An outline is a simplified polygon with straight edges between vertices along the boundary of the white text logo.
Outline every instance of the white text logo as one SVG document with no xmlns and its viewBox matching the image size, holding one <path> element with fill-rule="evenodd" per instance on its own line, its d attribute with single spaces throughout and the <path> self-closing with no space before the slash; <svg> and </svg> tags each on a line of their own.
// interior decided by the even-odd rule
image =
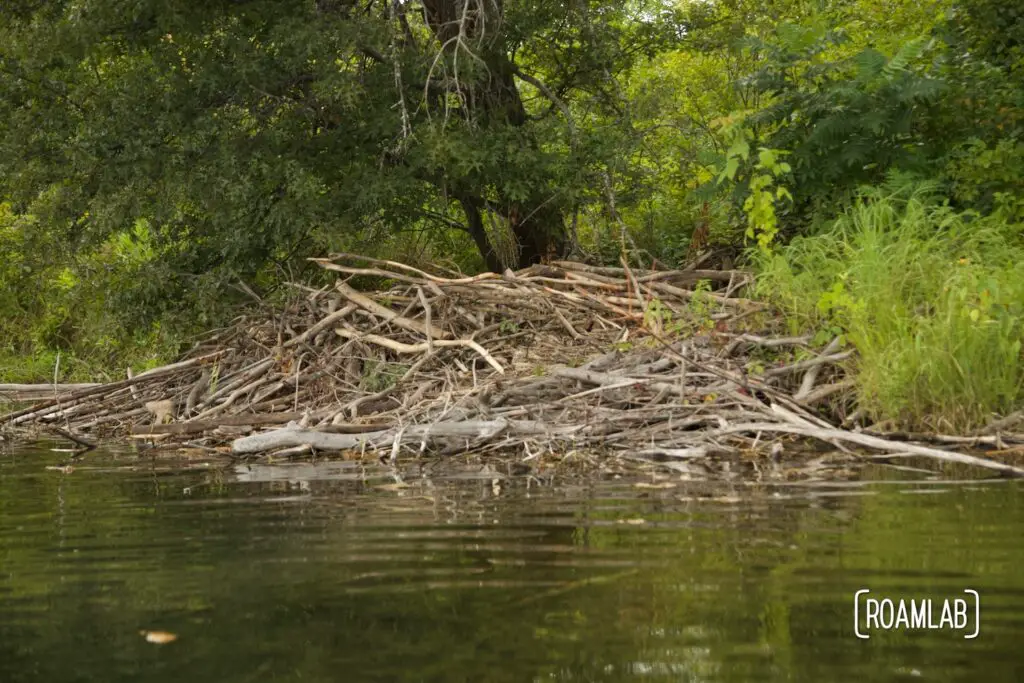
<svg viewBox="0 0 1024 683">
<path fill-rule="evenodd" d="M 941 599 L 908 599 L 873 596 L 870 588 L 856 591 L 854 598 L 854 624 L 856 637 L 869 640 L 872 631 L 915 630 L 946 630 L 962 632 L 965 639 L 975 639 L 980 632 L 980 599 L 977 591 L 969 589 L 963 591 L 964 597 Z"/>
</svg>

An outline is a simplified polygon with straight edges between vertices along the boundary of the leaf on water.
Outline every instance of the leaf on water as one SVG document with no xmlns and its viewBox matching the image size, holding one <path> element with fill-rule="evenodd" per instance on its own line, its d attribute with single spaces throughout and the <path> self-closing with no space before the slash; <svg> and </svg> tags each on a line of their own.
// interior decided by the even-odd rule
<svg viewBox="0 0 1024 683">
<path fill-rule="evenodd" d="M 642 518 L 633 518 L 629 519 L 619 520 L 619 524 L 638 525 L 642 525 L 646 524 L 646 520 Z"/>
<path fill-rule="evenodd" d="M 140 635 L 144 636 L 147 642 L 157 644 L 165 644 L 173 642 L 179 637 L 176 634 L 163 631 L 156 631 L 140 630 Z"/>
</svg>

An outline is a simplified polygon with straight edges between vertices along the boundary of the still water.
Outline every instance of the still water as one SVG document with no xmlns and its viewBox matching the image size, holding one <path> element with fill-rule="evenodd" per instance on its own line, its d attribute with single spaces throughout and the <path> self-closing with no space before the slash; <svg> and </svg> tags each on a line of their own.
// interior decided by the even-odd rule
<svg viewBox="0 0 1024 683">
<path fill-rule="evenodd" d="M 928 476 L 875 468 L 858 475 L 877 483 L 737 480 L 727 485 L 644 476 L 590 479 L 539 473 L 500 479 L 491 474 L 395 473 L 354 463 L 266 466 L 191 464 L 129 454 L 90 454 L 70 472 L 54 469 L 66 456 L 39 448 L 0 451 L 0 682 L 20 682 L 509 681 L 751 681 L 1024 680 L 1024 508 L 1020 483 L 1003 481 L 944 483 Z M 959 597 L 967 587 L 981 594 L 980 635 L 971 641 L 954 631 L 876 632 L 869 641 L 854 637 L 854 592 L 863 588 L 894 597 Z M 177 637 L 167 644 L 148 643 L 141 631 L 165 631 Z"/>
</svg>

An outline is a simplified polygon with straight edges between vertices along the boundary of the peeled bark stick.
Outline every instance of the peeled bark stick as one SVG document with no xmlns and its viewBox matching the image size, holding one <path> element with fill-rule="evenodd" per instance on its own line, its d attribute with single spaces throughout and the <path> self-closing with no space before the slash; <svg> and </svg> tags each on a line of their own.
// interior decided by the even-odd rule
<svg viewBox="0 0 1024 683">
<path fill-rule="evenodd" d="M 557 427 L 542 422 L 527 420 L 507 420 L 502 418 L 495 420 L 473 420 L 398 427 L 386 430 L 356 434 L 338 434 L 293 427 L 248 436 L 235 440 L 232 445 L 232 454 L 252 454 L 274 449 L 306 445 L 322 450 L 345 450 L 367 445 L 377 447 L 394 444 L 400 431 L 403 441 L 426 441 L 445 438 L 492 439 L 507 431 L 519 436 L 567 437 L 581 430 L 582 426 Z"/>
<path fill-rule="evenodd" d="M 408 330 L 423 335 L 428 335 L 427 327 L 421 322 L 403 317 L 391 310 L 379 304 L 368 297 L 358 292 L 340 280 L 335 286 L 344 296 L 354 303 L 373 314 Z M 431 325 L 429 334 L 437 339 L 447 339 L 451 336 L 443 330 Z"/>
<path fill-rule="evenodd" d="M 325 269 L 343 273 L 350 275 L 363 275 L 375 277 L 381 277 L 408 283 L 413 284 L 425 284 L 423 279 L 390 271 L 374 268 L 361 268 L 341 266 L 331 263 L 318 261 L 318 264 Z"/>
<path fill-rule="evenodd" d="M 283 348 L 287 348 L 304 342 L 318 333 L 323 330 L 354 312 L 359 307 L 354 304 L 349 304 L 343 308 L 330 314 L 298 336 L 291 339 L 283 344 Z"/>
<path fill-rule="evenodd" d="M 749 272 L 735 269 L 729 270 L 707 270 L 695 269 L 689 270 L 658 271 L 638 278 L 639 282 L 644 283 L 666 280 L 683 280 L 689 282 L 698 282 L 702 280 L 716 281 L 726 283 L 732 282 L 734 277 L 744 281 L 749 281 L 754 276 Z"/>
<path fill-rule="evenodd" d="M 794 397 L 795 400 L 800 401 L 804 400 L 810 393 L 813 388 L 821 369 L 822 364 L 817 364 L 809 368 L 805 374 L 800 387 Z M 820 356 L 827 356 L 835 352 L 839 347 L 841 337 L 837 336 L 821 352 Z"/>
<path fill-rule="evenodd" d="M 1018 477 L 1024 476 L 1024 469 L 994 461 L 909 443 L 892 441 L 865 434 L 837 429 L 820 429 L 789 424 L 769 423 L 747 423 L 716 430 L 709 435 L 713 437 L 744 432 L 779 432 L 812 438 L 827 442 L 838 440 L 886 452 L 893 456 L 919 455 L 944 461 L 982 467 L 995 470 Z"/>
<path fill-rule="evenodd" d="M 766 370 L 763 374 L 764 378 L 773 377 L 809 369 L 821 365 L 831 363 L 836 363 L 850 358 L 853 354 L 853 350 L 849 350 L 843 352 L 827 355 L 820 356 L 816 358 L 797 362 L 783 367 L 773 368 Z"/>
<path fill-rule="evenodd" d="M 836 383 L 821 386 L 807 394 L 803 399 L 795 399 L 800 403 L 810 406 L 834 394 L 852 389 L 857 385 L 854 380 L 847 379 Z"/>
<path fill-rule="evenodd" d="M 648 302 L 644 299 L 642 290 L 636 280 L 629 266 L 624 252 L 620 259 L 623 266 L 626 277 L 627 285 L 627 291 L 631 291 L 635 296 L 641 311 L 646 310 Z"/>
<path fill-rule="evenodd" d="M 732 339 L 722 352 L 727 356 L 735 352 L 738 347 L 745 343 L 747 343 L 765 348 L 776 348 L 782 346 L 803 346 L 809 343 L 813 339 L 809 336 L 770 338 L 749 334 L 741 334 Z M 834 350 L 831 345 L 820 355 L 827 355 Z"/>
<path fill-rule="evenodd" d="M 582 336 L 565 317 L 557 307 L 552 306 L 552 309 L 563 327 L 569 332 L 573 339 L 578 340 L 582 339 Z"/>
<path fill-rule="evenodd" d="M 316 263 L 325 269 L 338 271 L 344 267 L 335 265 L 332 260 L 343 259 L 357 260 L 416 273 L 429 281 L 443 284 L 452 283 L 471 283 L 497 276 L 492 273 L 484 273 L 476 276 L 466 277 L 461 277 L 453 279 L 440 277 L 409 265 L 393 261 L 377 259 L 358 255 L 342 253 L 337 253 L 328 258 L 313 258 L 307 259 Z M 455 275 L 454 271 L 448 271 Z"/>
<path fill-rule="evenodd" d="M 203 370 L 202 374 L 199 380 L 194 384 L 189 393 L 186 400 L 185 411 L 185 418 L 189 417 L 194 411 L 196 406 L 199 401 L 202 394 L 207 388 L 212 374 L 208 368 Z"/>
<path fill-rule="evenodd" d="M 577 368 L 554 368 L 549 373 L 554 376 L 583 382 L 608 388 L 618 388 L 641 385 L 645 386 L 657 391 L 663 391 L 680 396 L 697 396 L 710 393 L 718 393 L 713 387 L 682 387 L 675 383 L 654 381 L 650 378 L 633 378 L 584 370 Z"/>
<path fill-rule="evenodd" d="M 139 397 L 137 388 L 133 384 L 130 388 L 130 392 L 134 400 L 135 398 L 137 401 Z M 129 380 L 135 377 L 134 373 L 131 367 L 129 365 L 126 369 L 126 376 Z"/>
<path fill-rule="evenodd" d="M 425 321 L 424 325 L 427 332 L 428 353 L 433 353 L 433 337 L 430 333 L 432 326 L 432 310 L 423 292 L 421 287 L 416 287 L 417 297 L 425 313 Z"/>
<path fill-rule="evenodd" d="M 377 335 L 363 334 L 356 331 L 343 328 L 335 328 L 335 332 L 344 338 L 368 342 L 390 349 L 401 354 L 411 354 L 427 352 L 432 344 L 435 347 L 452 347 L 459 346 L 471 348 L 486 360 L 500 375 L 505 373 L 503 366 L 494 359 L 488 351 L 475 341 L 462 339 L 452 340 L 438 340 L 431 343 L 407 344 Z"/>
<path fill-rule="evenodd" d="M 574 261 L 561 260 L 551 261 L 551 265 L 574 271 L 596 274 L 619 279 L 623 278 L 624 272 L 622 268 L 609 266 L 595 266 Z"/>
<path fill-rule="evenodd" d="M 249 436 L 235 440 L 232 445 L 232 454 L 251 454 L 279 448 L 307 445 L 320 450 L 345 450 L 367 445 L 381 445 L 394 442 L 396 430 L 388 430 L 358 434 L 338 434 L 291 427 Z M 506 420 L 442 423 L 406 427 L 403 434 L 404 438 L 415 439 L 456 437 L 467 438 L 492 438 L 509 426 Z"/>
<path fill-rule="evenodd" d="M 577 272 L 565 271 L 564 275 L 566 284 L 578 284 L 591 287 L 596 287 L 600 289 L 609 289 L 615 291 L 621 291 L 624 289 L 620 280 L 598 275 L 583 275 Z"/>
<path fill-rule="evenodd" d="M 0 384 L 0 394 L 14 400 L 25 400 L 47 396 L 52 397 L 55 392 L 63 395 L 104 385 L 97 383 L 69 384 L 55 384 Z"/>
<path fill-rule="evenodd" d="M 273 376 L 268 377 L 259 377 L 237 389 L 233 392 L 222 402 L 212 406 L 195 416 L 198 419 L 206 418 L 221 412 L 232 406 L 238 398 L 249 393 L 273 380 Z"/>
<path fill-rule="evenodd" d="M 84 399 L 100 394 L 133 386 L 141 382 L 145 382 L 172 374 L 175 372 L 208 362 L 231 351 L 231 349 L 223 349 L 213 353 L 150 370 L 136 375 L 133 379 L 98 385 L 72 394 L 63 398 L 59 401 L 54 399 L 20 410 L 0 416 L 0 422 L 10 422 L 14 424 L 18 424 L 41 417 L 68 407 Z"/>
<path fill-rule="evenodd" d="M 202 402 L 195 406 L 196 410 L 202 409 L 212 405 L 217 399 L 260 376 L 266 372 L 275 364 L 275 358 L 267 358 L 252 364 L 242 371 L 231 373 L 235 377 L 229 381 L 220 384 L 216 391 L 205 398 Z"/>
<path fill-rule="evenodd" d="M 765 304 L 748 299 L 738 298 L 728 298 L 709 292 L 705 292 L 700 295 L 706 297 L 722 305 L 744 308 L 752 308 L 763 309 L 768 307 Z M 652 282 L 648 287 L 666 294 L 670 294 L 678 297 L 684 300 L 689 301 L 693 299 L 696 293 L 662 282 Z"/>
<path fill-rule="evenodd" d="M 125 412 L 104 415 L 93 420 L 87 423 L 75 423 L 75 428 L 80 431 L 85 431 L 105 423 L 127 421 L 131 418 L 150 414 L 145 407 Z"/>
</svg>

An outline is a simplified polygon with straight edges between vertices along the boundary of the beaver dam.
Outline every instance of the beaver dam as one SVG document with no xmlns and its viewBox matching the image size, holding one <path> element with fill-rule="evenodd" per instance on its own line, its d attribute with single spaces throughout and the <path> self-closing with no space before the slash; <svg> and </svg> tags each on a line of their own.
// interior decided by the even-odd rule
<svg viewBox="0 0 1024 683">
<path fill-rule="evenodd" d="M 766 306 L 740 296 L 750 277 L 739 271 L 676 270 L 640 271 L 559 261 L 501 275 L 443 276 L 399 263 L 340 254 L 315 262 L 340 276 L 333 287 L 314 289 L 295 284 L 292 302 L 273 311 L 266 305 L 202 339 L 181 361 L 105 384 L 0 387 L 10 399 L 33 402 L 0 416 L 8 432 L 55 432 L 87 448 L 101 438 L 130 438 L 167 447 L 198 448 L 241 456 L 298 456 L 341 451 L 389 459 L 474 452 L 524 459 L 577 453 L 653 463 L 672 470 L 698 459 L 780 457 L 801 441 L 875 458 L 926 457 L 995 469 L 1008 475 L 1024 475 L 1024 470 L 993 458 L 1023 438 L 995 422 L 988 434 L 971 437 L 880 433 L 854 426 L 852 383 L 842 370 L 853 354 L 835 341 L 815 351 L 809 337 L 778 336 Z M 375 291 L 357 291 L 355 281 L 387 283 Z M 971 447 L 996 451 L 975 456 L 955 451 Z"/>
</svg>

